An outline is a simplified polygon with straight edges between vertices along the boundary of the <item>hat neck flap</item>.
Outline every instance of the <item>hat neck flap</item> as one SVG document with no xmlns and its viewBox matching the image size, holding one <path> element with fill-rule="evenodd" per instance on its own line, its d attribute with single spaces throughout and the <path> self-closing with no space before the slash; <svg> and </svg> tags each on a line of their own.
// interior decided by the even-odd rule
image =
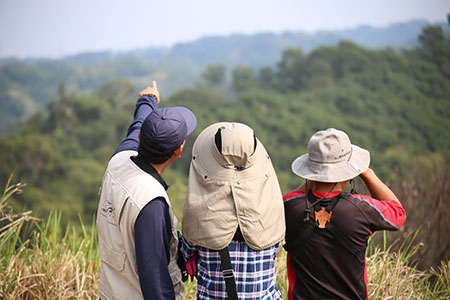
<svg viewBox="0 0 450 300">
<path fill-rule="evenodd" d="M 269 156 L 263 145 L 258 140 L 256 150 L 253 131 L 245 125 L 231 123 L 235 128 L 228 130 L 230 123 L 221 123 L 214 127 L 205 129 L 198 137 L 193 148 L 193 157 L 190 168 L 187 199 L 184 204 L 182 228 L 183 233 L 188 240 L 200 246 L 217 250 L 222 249 L 230 243 L 239 225 L 241 231 L 246 243 L 254 250 L 261 250 L 280 242 L 284 237 L 285 227 L 283 201 L 278 181 Z M 221 128 L 222 140 L 221 154 L 216 145 L 214 137 L 219 127 Z M 248 128 L 239 128 L 244 130 L 235 130 L 240 125 Z M 235 166 L 243 166 L 242 171 Z"/>
</svg>

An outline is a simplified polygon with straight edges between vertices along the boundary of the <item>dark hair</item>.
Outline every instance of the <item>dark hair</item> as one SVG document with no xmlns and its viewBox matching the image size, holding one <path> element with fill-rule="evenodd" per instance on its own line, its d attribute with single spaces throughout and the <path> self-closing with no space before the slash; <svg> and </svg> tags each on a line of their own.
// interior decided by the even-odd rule
<svg viewBox="0 0 450 300">
<path fill-rule="evenodd" d="M 165 162 L 175 153 L 176 149 L 174 150 L 167 150 L 155 143 L 150 141 L 146 141 L 145 143 L 140 142 L 138 148 L 138 153 L 143 159 L 145 161 L 149 163 L 156 164 L 160 164 Z"/>
</svg>

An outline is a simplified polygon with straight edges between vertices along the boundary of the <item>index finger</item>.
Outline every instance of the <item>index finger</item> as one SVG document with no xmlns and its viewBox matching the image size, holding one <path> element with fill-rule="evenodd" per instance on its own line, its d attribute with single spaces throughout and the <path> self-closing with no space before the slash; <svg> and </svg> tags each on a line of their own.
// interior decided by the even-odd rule
<svg viewBox="0 0 450 300">
<path fill-rule="evenodd" d="M 152 81 L 152 86 L 150 87 L 154 88 L 157 88 L 157 85 L 156 81 Z"/>
</svg>

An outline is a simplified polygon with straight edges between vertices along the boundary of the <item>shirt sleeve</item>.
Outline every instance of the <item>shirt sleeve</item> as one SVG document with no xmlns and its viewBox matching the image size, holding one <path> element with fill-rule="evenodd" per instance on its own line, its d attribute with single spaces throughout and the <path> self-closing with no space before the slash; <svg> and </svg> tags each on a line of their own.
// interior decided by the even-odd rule
<svg viewBox="0 0 450 300">
<path fill-rule="evenodd" d="M 169 273 L 168 266 L 170 259 L 170 254 L 169 245 L 171 238 L 171 221 L 168 207 L 163 198 L 156 198 L 148 203 L 141 211 L 135 223 L 134 230 L 136 253 L 136 259 L 140 284 L 144 299 L 163 300 L 175 298 L 173 284 Z"/>
<path fill-rule="evenodd" d="M 137 151 L 139 142 L 139 138 L 138 137 L 142 124 L 145 119 L 152 111 L 158 107 L 156 97 L 148 95 L 144 95 L 143 97 L 139 98 L 136 104 L 133 121 L 129 127 L 126 138 L 123 140 L 114 153 L 115 154 L 122 151 L 128 150 L 132 150 Z"/>
<path fill-rule="evenodd" d="M 363 205 L 363 209 L 366 216 L 370 224 L 370 231 L 389 230 L 398 230 L 403 224 L 406 218 L 406 213 L 402 206 L 395 201 L 382 201 L 378 200 L 366 195 L 354 195 L 362 201 Z"/>
<path fill-rule="evenodd" d="M 190 243 L 184 236 L 180 235 L 181 239 L 180 241 L 181 245 L 181 253 L 186 262 L 187 261 L 198 251 L 196 250 L 198 250 L 195 244 Z"/>
</svg>

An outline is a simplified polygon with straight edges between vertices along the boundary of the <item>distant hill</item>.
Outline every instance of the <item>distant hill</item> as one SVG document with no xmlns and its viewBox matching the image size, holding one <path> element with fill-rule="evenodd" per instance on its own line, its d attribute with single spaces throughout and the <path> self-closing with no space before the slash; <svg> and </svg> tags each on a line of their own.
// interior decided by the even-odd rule
<svg viewBox="0 0 450 300">
<path fill-rule="evenodd" d="M 405 48 L 415 48 L 418 44 L 417 38 L 424 27 L 431 24 L 424 20 L 416 20 L 405 23 L 399 23 L 383 28 L 376 28 L 369 26 L 361 26 L 353 29 L 336 31 L 322 31 L 314 33 L 295 32 L 273 33 L 262 33 L 250 35 L 234 34 L 227 36 L 210 36 L 189 42 L 176 44 L 170 48 L 151 48 L 122 53 L 116 55 L 134 55 L 145 60 L 156 61 L 184 58 L 203 65 L 220 63 L 229 66 L 244 65 L 254 68 L 260 68 L 266 66 L 270 66 L 279 60 L 281 51 L 289 47 L 300 48 L 307 53 L 320 46 L 334 46 L 342 40 L 350 40 L 363 47 L 376 49 L 389 47 L 398 50 Z M 115 56 L 111 53 L 87 53 L 65 58 L 69 62 L 83 65 L 105 61 Z M 450 35 L 450 29 L 447 23 L 432 24 L 442 26 L 446 35 Z"/>
<path fill-rule="evenodd" d="M 301 32 L 269 33 L 262 33 L 251 35 L 235 34 L 228 36 L 214 36 L 206 37 L 190 42 L 177 44 L 169 48 L 150 48 L 118 53 L 108 52 L 83 53 L 58 59 L 28 59 L 20 60 L 12 58 L 0 60 L 0 135 L 11 125 L 37 111 L 45 112 L 49 103 L 58 97 L 58 87 L 64 87 L 67 92 L 85 92 L 96 88 L 109 81 L 117 79 L 126 79 L 134 85 L 137 91 L 153 80 L 158 80 L 163 95 L 168 96 L 182 88 L 192 86 L 199 80 L 199 76 L 208 65 L 219 64 L 226 66 L 228 74 L 237 65 L 244 65 L 256 70 L 263 67 L 274 67 L 281 57 L 282 51 L 288 47 L 301 49 L 307 53 L 318 47 L 336 45 L 342 40 L 351 40 L 362 47 L 371 48 L 392 48 L 396 50 L 415 47 L 422 28 L 430 24 L 422 19 L 405 23 L 397 24 L 384 28 L 376 28 L 365 26 L 347 30 L 330 32 L 319 32 L 311 34 Z M 449 24 L 441 23 L 433 25 L 441 26 L 445 34 L 450 36 Z"/>
</svg>

